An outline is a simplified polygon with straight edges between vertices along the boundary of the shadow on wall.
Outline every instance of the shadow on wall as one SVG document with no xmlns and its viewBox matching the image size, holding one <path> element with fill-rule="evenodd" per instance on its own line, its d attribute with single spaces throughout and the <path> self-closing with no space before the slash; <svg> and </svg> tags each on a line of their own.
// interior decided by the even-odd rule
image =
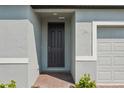
<svg viewBox="0 0 124 93">
<path fill-rule="evenodd" d="M 33 25 L 34 32 L 33 33 L 34 33 L 34 39 L 36 40 L 34 42 L 35 43 L 35 46 L 34 47 L 35 47 L 35 53 L 37 53 L 35 54 L 35 58 L 34 59 L 35 59 L 35 61 L 37 61 L 35 62 L 37 66 L 38 65 L 39 67 L 38 68 L 39 68 L 39 71 L 41 71 L 40 61 L 41 62 L 41 24 L 39 20 L 39 17 L 35 13 L 32 8 L 29 5 L 28 18 Z M 36 62 L 37 62 L 37 63 Z"/>
</svg>

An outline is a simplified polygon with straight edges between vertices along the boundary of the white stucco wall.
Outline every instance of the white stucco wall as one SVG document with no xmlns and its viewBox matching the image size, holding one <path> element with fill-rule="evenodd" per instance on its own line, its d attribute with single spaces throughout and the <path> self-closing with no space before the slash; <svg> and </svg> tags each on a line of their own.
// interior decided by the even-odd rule
<svg viewBox="0 0 124 93">
<path fill-rule="evenodd" d="M 87 73 L 90 74 L 93 79 L 96 79 L 96 61 L 94 61 L 90 60 L 90 57 L 89 60 L 85 60 L 81 59 L 83 60 L 76 59 L 79 57 L 87 57 L 87 58 L 88 59 L 88 57 L 92 56 L 93 56 L 92 51 L 92 23 L 90 22 L 77 22 L 76 25 L 76 31 L 75 29 L 76 33 L 76 39 L 75 37 L 76 41 L 76 49 L 75 47 L 76 51 L 76 57 L 75 70 L 75 74 L 76 72 L 75 77 L 76 77 L 75 82 L 78 82 L 80 78 L 81 78 L 83 74 Z"/>
<path fill-rule="evenodd" d="M 40 64 L 41 60 L 41 27 L 42 23 L 41 25 L 40 20 L 39 18 L 36 14 L 29 5 L 28 7 L 28 10 L 27 19 L 30 20 L 31 23 L 29 28 L 30 32 L 28 34 L 28 48 L 29 52 L 28 50 L 29 56 L 29 62 L 31 63 L 29 67 L 29 79 L 28 77 L 29 81 L 29 86 L 31 87 L 33 85 L 37 78 L 39 74 L 41 68 Z"/>
<path fill-rule="evenodd" d="M 30 87 L 33 85 L 39 74 L 37 55 L 36 48 L 36 44 L 34 32 L 33 26 L 31 22 L 27 20 L 0 20 L 0 30 L 1 36 L 0 51 L 0 64 L 1 68 L 0 73 L 0 80 L 4 82 L 10 81 L 11 80 L 15 80 L 17 83 L 17 87 Z"/>
<path fill-rule="evenodd" d="M 75 64 L 76 68 L 76 78 L 75 82 L 78 82 L 83 75 L 83 74 L 87 73 L 90 74 L 91 78 L 94 80 L 96 80 L 96 61 L 81 61 L 77 62 L 76 60 L 76 66 Z"/>
<path fill-rule="evenodd" d="M 12 80 L 15 80 L 16 82 L 17 87 L 21 88 L 28 87 L 29 87 L 28 84 L 28 63 L 17 63 L 19 62 L 19 58 L 18 60 L 17 58 L 16 63 L 10 63 L 12 62 L 7 63 L 3 63 L 3 61 L 0 61 L 0 83 L 9 83 L 11 79 Z M 10 59 L 9 60 L 10 62 Z"/>
<path fill-rule="evenodd" d="M 91 22 L 77 22 L 76 25 L 76 56 L 90 56 L 93 54 L 91 53 L 92 49 L 91 45 L 92 43 L 92 34 L 91 29 L 92 31 L 92 26 Z"/>
<path fill-rule="evenodd" d="M 4 21 L 0 20 L 0 58 L 24 58 L 28 57 L 27 50 L 27 35 L 28 31 L 26 30 L 27 28 L 27 23 L 26 23 L 23 21 L 18 21 L 14 20 L 16 21 L 2 20 Z M 25 24 L 22 24 L 23 23 Z"/>
<path fill-rule="evenodd" d="M 1 51 L 0 55 L 0 59 L 2 59 L 0 63 L 0 67 L 5 66 L 5 68 L 1 68 L 0 76 L 0 80 L 3 81 L 7 81 L 12 79 L 16 81 L 17 83 L 17 87 L 31 87 L 37 78 L 39 74 L 39 67 L 38 63 L 40 62 L 40 50 L 41 42 L 40 44 L 41 32 L 40 34 L 41 28 L 38 17 L 37 16 L 34 12 L 30 6 L 25 6 L 27 5 L 21 6 L 13 6 L 9 5 L 11 6 L 0 6 L 0 34 L 1 32 L 0 41 L 0 51 Z M 11 77 L 9 73 L 10 73 L 14 76 Z M 26 63 L 25 61 L 26 58 Z M 22 60 L 23 59 L 25 60 Z M 7 78 L 4 78 L 5 77 Z"/>
<path fill-rule="evenodd" d="M 28 69 L 30 62 L 29 64 L 28 51 L 28 37 L 27 37 L 29 29 L 29 24 L 30 24 L 28 20 L 0 20 L 0 40 L 1 38 L 0 49 L 0 81 L 3 82 L 9 82 L 11 80 L 15 80 L 17 83 L 17 87 L 29 87 L 28 82 L 29 82 L 28 79 Z"/>
</svg>

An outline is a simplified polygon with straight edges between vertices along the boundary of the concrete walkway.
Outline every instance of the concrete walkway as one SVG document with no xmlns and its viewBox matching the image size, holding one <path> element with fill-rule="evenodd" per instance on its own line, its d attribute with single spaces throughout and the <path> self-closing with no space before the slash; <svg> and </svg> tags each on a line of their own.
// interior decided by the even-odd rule
<svg viewBox="0 0 124 93">
<path fill-rule="evenodd" d="M 59 73 L 54 73 L 50 72 L 52 73 L 43 73 L 40 75 L 39 76 L 36 81 L 33 87 L 46 88 L 69 88 L 72 84 L 73 86 L 74 82 L 70 73 L 61 73 L 63 72 Z"/>
</svg>

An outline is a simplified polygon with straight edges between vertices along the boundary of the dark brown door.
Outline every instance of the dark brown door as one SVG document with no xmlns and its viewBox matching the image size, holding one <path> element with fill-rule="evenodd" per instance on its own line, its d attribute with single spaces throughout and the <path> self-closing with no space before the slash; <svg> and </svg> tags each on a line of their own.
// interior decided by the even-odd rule
<svg viewBox="0 0 124 93">
<path fill-rule="evenodd" d="M 48 67 L 64 67 L 65 66 L 64 59 L 64 23 L 50 23 L 52 22 L 48 23 Z"/>
</svg>

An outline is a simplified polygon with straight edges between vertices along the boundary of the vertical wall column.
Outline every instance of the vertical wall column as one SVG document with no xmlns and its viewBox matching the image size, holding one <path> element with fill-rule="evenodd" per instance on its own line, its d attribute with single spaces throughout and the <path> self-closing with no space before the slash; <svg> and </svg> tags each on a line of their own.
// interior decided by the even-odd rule
<svg viewBox="0 0 124 93">
<path fill-rule="evenodd" d="M 76 49 L 75 47 L 76 51 L 76 63 L 75 67 L 76 66 L 75 70 L 76 74 L 75 77 L 76 75 L 76 80 L 74 81 L 78 82 L 81 77 L 84 73 L 89 73 L 93 79 L 96 79 L 96 56 L 95 58 L 93 51 L 94 53 L 93 48 L 93 36 L 92 27 L 92 23 L 90 22 L 76 22 L 76 30 L 75 34 L 76 38 L 75 37 L 76 41 Z"/>
</svg>

